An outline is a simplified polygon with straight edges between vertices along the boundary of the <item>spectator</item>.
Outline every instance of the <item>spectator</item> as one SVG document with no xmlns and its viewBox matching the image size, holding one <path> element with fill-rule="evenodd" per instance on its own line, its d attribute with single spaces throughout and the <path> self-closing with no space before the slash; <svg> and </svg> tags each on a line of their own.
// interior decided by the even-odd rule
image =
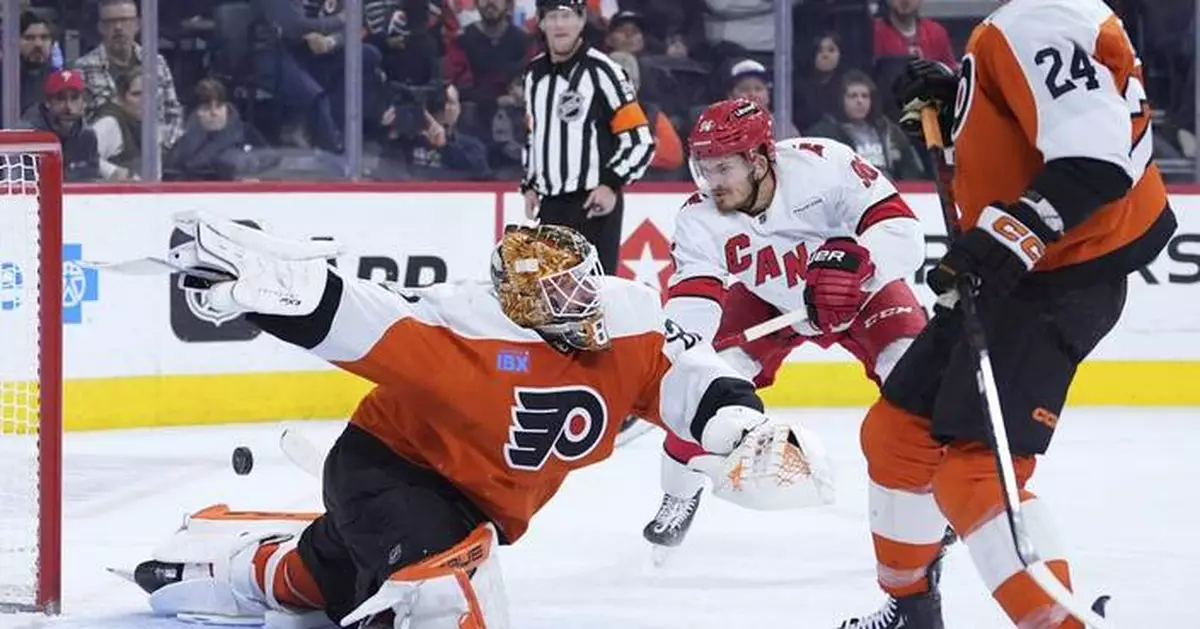
<svg viewBox="0 0 1200 629">
<path fill-rule="evenodd" d="M 510 78 L 506 93 L 498 97 L 496 110 L 491 120 L 491 141 L 488 154 L 493 173 L 498 179 L 519 179 L 524 176 L 522 157 L 528 131 L 525 121 L 525 100 L 523 74 L 524 69 L 514 72 Z"/>
<path fill-rule="evenodd" d="M 385 153 L 385 157 L 397 157 L 406 164 L 410 176 L 415 179 L 442 180 L 477 180 L 491 178 L 491 171 L 487 159 L 487 151 L 482 141 L 458 130 L 458 121 L 461 111 L 458 90 L 452 85 L 446 85 L 441 102 L 430 102 L 422 112 L 424 117 L 423 129 L 412 135 L 400 126 L 393 127 L 392 134 L 393 141 Z"/>
<path fill-rule="evenodd" d="M 20 109 L 24 112 L 44 101 L 43 87 L 48 76 L 56 69 L 53 63 L 53 53 L 54 43 L 51 24 L 48 20 L 31 12 L 26 12 L 21 15 L 21 37 L 19 46 L 21 62 Z"/>
<path fill-rule="evenodd" d="M 121 181 L 138 179 L 141 168 L 142 149 L 141 144 L 141 102 L 143 94 L 141 69 L 135 66 L 116 76 L 116 97 L 97 109 L 94 127 L 98 145 L 100 175 L 106 180 Z"/>
<path fill-rule="evenodd" d="M 99 30 L 102 40 L 101 45 L 78 59 L 75 65 L 82 73 L 91 100 L 88 105 L 88 118 L 94 121 L 100 108 L 116 97 L 116 77 L 142 65 L 142 48 L 135 42 L 139 28 L 138 8 L 134 0 L 99 0 Z M 156 67 L 158 86 L 160 145 L 165 151 L 183 134 L 183 108 L 177 97 L 171 70 L 163 57 L 158 55 Z"/>
<path fill-rule="evenodd" d="M 803 129 L 810 128 L 827 115 L 835 115 L 842 107 L 842 44 L 839 35 L 834 31 L 818 36 L 808 58 L 812 64 L 794 85 L 794 115 L 796 127 Z"/>
<path fill-rule="evenodd" d="M 622 11 L 614 15 L 609 24 L 605 43 L 610 51 L 627 53 L 636 57 L 642 54 L 646 49 L 645 35 L 643 29 L 643 20 L 640 14 L 630 11 Z"/>
<path fill-rule="evenodd" d="M 681 170 L 684 162 L 683 144 L 679 135 L 669 118 L 658 105 L 643 98 L 639 98 L 647 119 L 650 123 L 651 130 L 655 143 L 655 151 L 647 174 L 647 178 L 673 178 L 677 175 L 683 174 Z M 641 75 L 637 58 L 630 53 L 617 51 L 610 54 L 610 58 L 625 70 L 636 93 L 640 93 Z"/>
<path fill-rule="evenodd" d="M 874 49 L 876 59 L 887 57 L 916 57 L 938 61 L 952 68 L 957 67 L 957 60 L 953 50 L 948 32 L 942 25 L 931 19 L 920 17 L 919 13 L 923 0 L 888 0 L 882 16 L 874 19 Z"/>
<path fill-rule="evenodd" d="M 704 41 L 704 3 L 700 0 L 675 0 L 668 2 L 660 0 L 619 0 L 620 10 L 610 21 L 610 29 L 621 13 L 631 13 L 640 16 L 638 26 L 643 35 L 649 38 L 653 51 L 665 50 L 667 55 L 678 58 L 687 58 L 691 48 L 702 45 Z"/>
<path fill-rule="evenodd" d="M 444 57 L 442 40 L 445 24 L 440 2 L 427 0 L 369 0 L 365 7 L 371 41 L 382 54 L 382 67 L 388 81 L 416 85 L 428 85 L 440 78 L 438 60 Z"/>
<path fill-rule="evenodd" d="M 843 108 L 835 115 L 828 115 L 808 132 L 809 136 L 829 138 L 843 143 L 849 146 L 870 163 L 894 179 L 920 179 L 926 177 L 918 156 L 908 139 L 899 127 L 880 112 L 877 103 L 877 87 L 866 74 L 856 70 L 849 70 L 842 81 Z"/>
<path fill-rule="evenodd" d="M 742 59 L 731 66 L 729 74 L 730 80 L 726 98 L 744 98 L 754 102 L 767 111 L 771 111 L 771 78 L 765 66 L 757 61 L 750 59 Z M 791 120 L 777 121 L 774 128 L 778 139 L 797 137 L 801 135 Z"/>
<path fill-rule="evenodd" d="M 251 0 L 257 19 L 269 27 L 258 29 L 254 66 L 261 85 L 272 91 L 286 112 L 302 118 L 307 135 L 305 142 L 330 152 L 341 153 L 344 146 L 341 122 L 344 118 L 344 17 L 339 3 L 314 0 Z M 378 120 L 382 109 L 382 86 L 379 74 L 381 55 L 375 46 L 365 43 L 362 47 L 362 78 L 364 120 Z M 372 16 L 364 10 L 365 22 Z"/>
<path fill-rule="evenodd" d="M 180 178 L 191 180 L 230 180 L 258 174 L 279 160 L 257 149 L 266 148 L 266 141 L 253 127 L 241 120 L 239 113 L 228 101 L 224 85 L 216 79 L 206 78 L 198 82 L 195 89 L 196 108 L 188 119 L 184 135 L 176 144 L 165 160 L 165 168 Z"/>
<path fill-rule="evenodd" d="M 482 104 L 492 102 L 508 90 L 508 79 L 521 70 L 536 48 L 530 35 L 514 25 L 512 20 L 513 0 L 477 0 L 480 20 L 473 23 L 449 47 L 445 61 L 447 79 L 460 90 L 463 100 Z"/>
<path fill-rule="evenodd" d="M 61 70 L 48 74 L 43 87 L 45 101 L 27 111 L 22 120 L 27 128 L 52 132 L 59 138 L 62 148 L 62 158 L 66 181 L 73 182 L 93 181 L 99 178 L 97 139 L 94 131 L 84 123 L 85 97 L 85 86 L 81 75 L 78 71 Z"/>
</svg>

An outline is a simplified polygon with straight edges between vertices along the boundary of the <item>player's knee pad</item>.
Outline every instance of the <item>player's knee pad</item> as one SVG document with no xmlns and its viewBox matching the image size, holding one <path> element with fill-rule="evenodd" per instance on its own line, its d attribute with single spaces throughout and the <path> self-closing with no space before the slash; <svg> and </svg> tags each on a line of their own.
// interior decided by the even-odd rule
<svg viewBox="0 0 1200 629">
<path fill-rule="evenodd" d="M 269 625 L 284 627 L 322 627 L 323 613 L 290 608 L 278 602 L 271 587 L 282 559 L 293 550 L 299 534 L 318 514 L 308 513 L 231 512 L 226 505 L 214 505 L 186 517 L 183 526 L 153 552 L 153 561 L 179 567 L 178 579 L 161 585 L 150 593 L 150 605 L 155 614 L 191 618 L 256 618 L 279 617 Z M 257 552 L 264 544 L 274 544 L 275 550 L 267 560 L 261 583 L 254 560 Z"/>
<path fill-rule="evenodd" d="M 401 569 L 392 574 L 376 593 L 340 621 L 343 627 L 388 611 L 394 613 L 396 629 L 507 629 L 509 625 L 506 597 L 498 559 L 495 553 L 496 531 L 490 523 L 478 527 L 464 540 L 447 551 Z"/>
<path fill-rule="evenodd" d="M 860 430 L 860 442 L 863 453 L 868 463 L 868 474 L 872 482 L 887 488 L 920 491 L 929 491 L 934 474 L 941 461 L 945 448 L 930 435 L 930 421 L 907 412 L 881 397 L 869 410 Z"/>
<path fill-rule="evenodd" d="M 948 447 L 933 479 L 934 494 L 939 506 L 959 534 L 964 538 L 994 514 L 1002 512 L 1004 503 L 1003 490 L 995 460 L 995 456 L 989 447 L 978 443 L 961 441 L 953 443 Z M 1036 461 L 1033 456 L 1013 457 L 1013 464 L 1022 500 L 1030 500 L 1035 496 L 1024 489 L 1025 483 L 1032 475 L 1036 466 Z"/>
</svg>

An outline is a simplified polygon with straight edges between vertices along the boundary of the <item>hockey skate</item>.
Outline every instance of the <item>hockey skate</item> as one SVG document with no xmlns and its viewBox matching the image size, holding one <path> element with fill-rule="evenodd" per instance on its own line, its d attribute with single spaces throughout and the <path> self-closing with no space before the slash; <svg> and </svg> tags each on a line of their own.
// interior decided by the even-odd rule
<svg viewBox="0 0 1200 629">
<path fill-rule="evenodd" d="M 880 609 L 869 615 L 849 619 L 838 625 L 838 629 L 944 629 L 939 586 L 942 568 L 942 561 L 948 548 L 958 540 L 956 533 L 948 526 L 941 542 L 941 548 L 927 570 L 929 588 L 927 592 L 896 598 L 889 595 Z"/>
<path fill-rule="evenodd" d="M 660 565 L 665 561 L 671 549 L 681 544 L 686 536 L 697 510 L 703 492 L 701 488 L 690 498 L 679 498 L 665 493 L 660 508 L 654 519 L 647 524 L 643 531 L 643 537 L 653 545 L 655 565 Z"/>
</svg>

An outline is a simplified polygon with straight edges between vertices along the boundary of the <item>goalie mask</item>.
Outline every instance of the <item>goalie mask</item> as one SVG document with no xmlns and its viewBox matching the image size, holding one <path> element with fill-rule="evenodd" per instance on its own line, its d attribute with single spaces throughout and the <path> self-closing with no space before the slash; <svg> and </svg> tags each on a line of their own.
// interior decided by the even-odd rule
<svg viewBox="0 0 1200 629">
<path fill-rule="evenodd" d="M 562 351 L 603 349 L 610 345 L 600 306 L 599 281 L 603 274 L 595 248 L 573 229 L 557 225 L 523 226 L 509 225 L 492 256 L 491 277 L 502 308 L 506 316 L 519 326 L 536 330 L 550 343 Z"/>
</svg>

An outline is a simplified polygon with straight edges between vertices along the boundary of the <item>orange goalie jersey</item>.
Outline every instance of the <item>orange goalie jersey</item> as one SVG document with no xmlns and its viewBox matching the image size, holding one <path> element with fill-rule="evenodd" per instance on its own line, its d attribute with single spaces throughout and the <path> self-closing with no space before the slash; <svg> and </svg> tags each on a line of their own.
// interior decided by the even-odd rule
<svg viewBox="0 0 1200 629">
<path fill-rule="evenodd" d="M 1157 167 L 1151 163 L 1152 142 L 1150 111 L 1143 83 L 1141 64 L 1119 19 L 1099 0 L 1015 0 L 996 11 L 971 34 L 962 66 L 953 130 L 955 174 L 953 189 L 961 210 L 964 229 L 973 226 L 983 208 L 996 201 L 1015 202 L 1047 162 L 1060 158 L 1089 158 L 1119 165 L 1134 183 L 1127 195 L 1101 208 L 1050 246 L 1035 270 L 1045 271 L 1095 260 L 1133 244 L 1144 236 L 1157 241 L 1171 222 L 1165 188 Z"/>
<path fill-rule="evenodd" d="M 632 414 L 652 421 L 694 441 L 717 406 L 733 403 L 762 409 L 750 382 L 736 375 L 710 348 L 665 318 L 658 293 L 643 285 L 613 277 L 602 278 L 600 298 L 611 346 L 603 351 L 566 353 L 556 350 L 534 331 L 517 326 L 504 315 L 490 283 L 446 284 L 420 290 L 393 291 L 368 281 L 344 278 L 332 272 L 322 305 L 301 324 L 272 325 L 268 318 L 258 320 L 265 329 L 377 384 L 360 404 L 350 421 L 379 438 L 404 459 L 433 469 L 455 485 L 496 523 L 508 543 L 523 535 L 534 513 L 554 495 L 568 472 L 609 457 L 624 418 Z"/>
</svg>

